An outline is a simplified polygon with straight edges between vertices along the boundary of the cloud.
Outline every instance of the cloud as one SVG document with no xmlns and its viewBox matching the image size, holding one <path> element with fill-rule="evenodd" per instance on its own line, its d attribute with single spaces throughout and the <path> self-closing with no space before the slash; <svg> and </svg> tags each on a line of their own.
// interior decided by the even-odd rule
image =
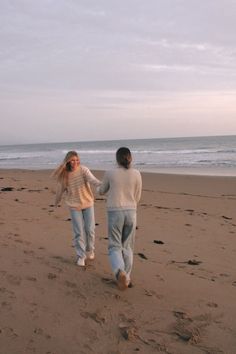
<svg viewBox="0 0 236 354">
<path fill-rule="evenodd" d="M 146 71 L 159 72 L 188 72 L 192 71 L 193 72 L 197 70 L 196 67 L 192 66 L 176 65 L 151 65 L 145 64 L 140 68 Z"/>
<path fill-rule="evenodd" d="M 150 135 L 155 127 L 155 116 L 160 121 L 174 115 L 175 109 L 181 119 L 181 111 L 196 121 L 199 112 L 205 117 L 204 111 L 209 113 L 208 119 L 215 115 L 233 112 L 235 104 L 229 93 L 235 93 L 236 85 L 236 50 L 235 43 L 236 21 L 236 1 L 208 0 L 198 2 L 194 0 L 149 0 L 148 3 L 141 0 L 129 0 L 122 2 L 111 0 L 43 0 L 38 2 L 26 0 L 2 1 L 0 16 L 1 25 L 0 42 L 0 89 L 1 111 L 0 121 L 13 120 L 20 117 L 22 124 L 34 120 L 40 126 L 41 121 L 55 123 L 54 117 L 60 117 L 62 133 L 63 117 L 69 115 L 73 124 L 80 119 L 87 125 L 86 134 L 91 130 L 89 125 L 95 116 L 106 121 L 122 119 L 127 121 L 137 119 L 145 125 L 145 135 L 151 119 Z M 212 107 L 211 115 L 207 107 Z M 132 124 L 128 129 L 133 130 Z"/>
</svg>

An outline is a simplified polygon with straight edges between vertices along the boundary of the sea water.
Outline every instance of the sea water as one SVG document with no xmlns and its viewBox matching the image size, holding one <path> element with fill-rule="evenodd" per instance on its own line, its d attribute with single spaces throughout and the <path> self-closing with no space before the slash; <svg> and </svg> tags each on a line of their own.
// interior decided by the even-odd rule
<svg viewBox="0 0 236 354">
<path fill-rule="evenodd" d="M 113 167 L 115 163 L 115 153 L 118 148 L 122 146 L 128 146 L 132 153 L 134 166 L 141 171 L 156 172 L 225 175 L 232 175 L 236 176 L 236 136 L 213 136 L 209 137 L 161 138 L 153 139 L 119 140 L 103 141 L 73 142 L 51 143 L 16 145 L 0 145 L 0 168 L 40 169 L 54 169 L 63 159 L 66 153 L 70 150 L 75 150 L 80 154 L 81 163 L 92 169 L 105 170 Z"/>
</svg>

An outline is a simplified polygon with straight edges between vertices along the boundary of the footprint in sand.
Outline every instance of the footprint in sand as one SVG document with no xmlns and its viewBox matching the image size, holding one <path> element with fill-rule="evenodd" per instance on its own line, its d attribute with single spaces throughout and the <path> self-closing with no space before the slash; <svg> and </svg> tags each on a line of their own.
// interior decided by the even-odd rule
<svg viewBox="0 0 236 354">
<path fill-rule="evenodd" d="M 185 211 L 190 213 L 191 216 L 194 212 L 194 209 L 186 209 Z"/>
<path fill-rule="evenodd" d="M 34 251 L 30 250 L 24 250 L 23 252 L 27 255 L 34 255 L 35 254 Z"/>
<path fill-rule="evenodd" d="M 221 273 L 220 276 L 223 277 L 229 277 L 230 275 L 226 273 Z"/>
<path fill-rule="evenodd" d="M 175 324 L 173 324 L 173 329 L 172 333 L 178 337 L 182 341 L 196 344 L 199 342 L 200 338 L 200 333 L 198 327 L 193 325 L 193 320 L 187 316 L 187 314 L 181 311 L 174 311 L 173 313 L 177 320 Z"/>
<path fill-rule="evenodd" d="M 124 323 L 120 323 L 119 326 L 120 332 L 122 336 L 125 340 L 134 341 L 134 340 L 139 338 L 138 333 L 138 331 L 136 327 L 130 324 Z"/>
<path fill-rule="evenodd" d="M 30 308 L 31 306 L 30 313 L 33 315 L 35 315 L 35 318 L 38 318 L 38 316 L 36 316 L 36 314 L 38 310 L 38 304 L 33 302 L 31 303 L 30 304 Z"/>
<path fill-rule="evenodd" d="M 0 287 L 0 294 L 6 294 L 8 299 L 10 298 L 11 299 L 15 299 L 16 297 L 14 292 L 5 288 L 6 287 Z"/>
<path fill-rule="evenodd" d="M 213 308 L 217 308 L 218 306 L 219 305 L 213 302 L 209 302 L 208 304 L 207 302 L 207 306 Z"/>
<path fill-rule="evenodd" d="M 188 319 L 188 316 L 185 312 L 181 311 L 176 310 L 178 311 L 173 311 L 174 316 L 178 319 Z"/>
<path fill-rule="evenodd" d="M 49 334 L 45 333 L 43 329 L 41 328 L 35 328 L 34 330 L 34 334 L 45 337 L 46 339 L 50 339 L 51 337 Z"/>
<path fill-rule="evenodd" d="M 26 277 L 26 280 L 34 282 L 38 281 L 37 280 L 37 278 L 35 277 L 30 276 Z"/>
<path fill-rule="evenodd" d="M 116 287 L 117 285 L 116 281 L 114 279 L 103 277 L 102 280 L 104 283 L 112 287 Z"/>
<path fill-rule="evenodd" d="M 5 243 L 2 243 L 2 247 L 6 248 L 9 247 L 9 244 Z"/>
<path fill-rule="evenodd" d="M 3 327 L 5 328 L 0 328 L 0 334 L 4 335 L 6 337 L 13 339 L 17 337 L 18 337 L 18 335 L 13 328 L 7 327 Z"/>
<path fill-rule="evenodd" d="M 129 340 L 133 341 L 137 339 L 141 339 L 138 334 L 138 329 L 136 325 L 135 320 L 132 318 L 127 318 L 122 312 L 120 315 L 120 321 L 118 327 L 120 331 L 120 333 L 125 340 Z"/>
<path fill-rule="evenodd" d="M 8 282 L 14 285 L 20 285 L 21 283 L 21 278 L 19 276 L 8 274 L 7 277 Z"/>
<path fill-rule="evenodd" d="M 52 258 L 60 261 L 60 262 L 69 264 L 72 262 L 70 260 L 61 256 L 52 256 Z"/>
<path fill-rule="evenodd" d="M 2 301 L 1 304 L 1 308 L 6 310 L 9 311 L 12 309 L 11 303 L 10 303 L 6 301 Z"/>
<path fill-rule="evenodd" d="M 66 286 L 70 288 L 77 288 L 77 284 L 73 282 L 67 281 L 66 279 L 65 284 Z"/>
<path fill-rule="evenodd" d="M 20 243 L 24 243 L 24 241 L 20 239 L 15 239 L 14 242 Z"/>
<path fill-rule="evenodd" d="M 163 282 L 164 280 L 164 278 L 158 274 L 157 273 L 156 278 L 157 278 L 161 281 Z"/>
<path fill-rule="evenodd" d="M 162 299 L 163 297 L 163 295 L 160 295 L 156 293 L 157 292 L 150 290 L 146 290 L 145 288 L 145 295 L 151 297 L 156 297 L 158 299 Z"/>
<path fill-rule="evenodd" d="M 176 322 L 173 326 L 173 334 L 177 335 L 177 337 L 183 341 L 188 342 L 192 344 L 198 344 L 201 340 L 202 332 L 203 334 L 206 330 L 206 326 L 207 327 L 211 324 L 212 320 L 212 318 L 211 314 L 206 313 L 190 318 L 185 312 L 179 311 L 174 311 L 173 313 L 176 318 Z"/>
<path fill-rule="evenodd" d="M 48 279 L 50 279 L 51 280 L 57 278 L 57 275 L 53 273 L 48 273 L 48 277 L 47 275 Z"/>
<path fill-rule="evenodd" d="M 96 322 L 100 324 L 102 324 L 106 322 L 106 317 L 103 315 L 102 315 L 101 311 L 98 310 L 98 311 L 92 313 L 88 312 L 81 312 L 80 314 L 83 318 L 88 319 L 86 318 L 90 318 Z"/>
</svg>

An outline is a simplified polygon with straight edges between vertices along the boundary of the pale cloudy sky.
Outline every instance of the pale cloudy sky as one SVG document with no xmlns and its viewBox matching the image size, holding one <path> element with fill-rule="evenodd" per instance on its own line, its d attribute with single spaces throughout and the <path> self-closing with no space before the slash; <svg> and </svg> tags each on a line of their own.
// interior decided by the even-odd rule
<svg viewBox="0 0 236 354">
<path fill-rule="evenodd" d="M 6 144 L 40 142 L 54 142 L 135 138 L 167 137 L 236 134 L 236 0 L 56 0 L 0 0 L 0 144 Z"/>
</svg>

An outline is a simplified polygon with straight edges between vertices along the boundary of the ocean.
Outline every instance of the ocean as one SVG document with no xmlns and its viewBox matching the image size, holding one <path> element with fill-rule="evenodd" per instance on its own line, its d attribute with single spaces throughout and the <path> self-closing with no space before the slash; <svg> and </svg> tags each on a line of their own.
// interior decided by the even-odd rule
<svg viewBox="0 0 236 354">
<path fill-rule="evenodd" d="M 129 147 L 133 155 L 133 165 L 141 171 L 167 173 L 203 174 L 212 175 L 225 175 L 236 176 L 236 136 L 212 136 L 210 137 L 161 138 L 153 139 L 119 140 L 105 141 L 73 142 L 32 144 L 18 145 L 0 145 L 0 168 L 4 168 L 11 169 L 15 168 L 36 170 L 39 169 L 54 169 L 63 159 L 66 153 L 70 150 L 75 150 L 80 154 L 81 163 L 92 169 L 105 170 L 114 166 L 115 162 L 115 153 L 118 148 L 122 146 Z"/>
</svg>

